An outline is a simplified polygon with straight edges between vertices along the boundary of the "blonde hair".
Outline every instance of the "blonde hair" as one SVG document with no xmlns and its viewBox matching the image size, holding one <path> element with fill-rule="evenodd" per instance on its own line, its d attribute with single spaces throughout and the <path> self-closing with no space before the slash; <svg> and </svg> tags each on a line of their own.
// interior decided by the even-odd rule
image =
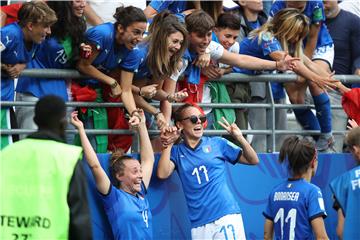
<svg viewBox="0 0 360 240">
<path fill-rule="evenodd" d="M 147 39 L 145 40 L 149 42 L 149 50 L 147 58 L 147 64 L 154 78 L 155 79 L 159 79 L 165 76 L 169 77 L 176 72 L 179 63 L 186 49 L 187 45 L 187 32 L 185 26 L 179 22 L 176 16 L 166 11 L 156 16 L 151 27 L 151 33 Z M 183 35 L 183 41 L 180 50 L 170 57 L 168 47 L 168 38 L 171 34 L 179 32 Z"/>
<path fill-rule="evenodd" d="M 303 48 L 302 41 L 307 35 L 309 31 L 309 27 L 310 23 L 308 17 L 301 13 L 298 9 L 291 8 L 287 8 L 281 10 L 269 21 L 260 27 L 260 28 L 250 32 L 249 37 L 252 38 L 258 37 L 260 43 L 262 38 L 264 34 L 269 34 L 273 37 L 277 38 L 281 45 L 284 51 L 288 52 L 294 57 L 298 57 L 302 58 L 303 54 Z M 298 38 L 298 41 L 293 45 L 288 41 Z"/>
<path fill-rule="evenodd" d="M 25 26 L 28 22 L 32 22 L 34 24 L 42 24 L 46 26 L 50 26 L 56 22 L 57 18 L 55 13 L 45 2 L 41 1 L 30 1 L 32 2 L 27 2 L 23 3 L 23 4 L 19 10 L 18 14 L 19 24 L 21 27 L 25 27 Z"/>
</svg>

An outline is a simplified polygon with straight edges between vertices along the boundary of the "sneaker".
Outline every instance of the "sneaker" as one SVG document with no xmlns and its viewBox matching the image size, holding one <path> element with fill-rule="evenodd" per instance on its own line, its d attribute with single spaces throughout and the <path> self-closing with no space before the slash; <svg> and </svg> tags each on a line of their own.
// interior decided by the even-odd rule
<svg viewBox="0 0 360 240">
<path fill-rule="evenodd" d="M 336 152 L 336 151 L 334 147 L 335 141 L 333 136 L 331 134 L 331 136 L 327 138 L 323 135 L 320 135 L 319 139 L 316 141 L 315 145 L 316 149 L 320 152 L 325 152 L 329 153 L 332 152 Z"/>
</svg>

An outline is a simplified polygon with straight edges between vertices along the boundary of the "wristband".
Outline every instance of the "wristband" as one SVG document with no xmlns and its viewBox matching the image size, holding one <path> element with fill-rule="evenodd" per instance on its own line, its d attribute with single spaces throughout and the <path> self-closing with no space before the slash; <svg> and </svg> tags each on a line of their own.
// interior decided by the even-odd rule
<svg viewBox="0 0 360 240">
<path fill-rule="evenodd" d="M 117 87 L 118 86 L 118 82 L 115 80 L 114 82 L 110 84 L 111 89 L 113 89 Z"/>
<path fill-rule="evenodd" d="M 130 115 L 132 116 L 136 113 L 139 113 L 139 111 L 140 110 L 136 109 L 132 111 Z"/>
<path fill-rule="evenodd" d="M 154 115 L 155 119 L 157 119 L 158 115 L 162 113 L 161 111 L 157 111 Z"/>
</svg>

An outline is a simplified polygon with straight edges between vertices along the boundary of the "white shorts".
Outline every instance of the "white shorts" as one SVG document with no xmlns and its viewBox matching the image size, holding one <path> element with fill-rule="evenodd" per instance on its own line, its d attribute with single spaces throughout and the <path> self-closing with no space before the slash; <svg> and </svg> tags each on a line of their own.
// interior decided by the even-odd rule
<svg viewBox="0 0 360 240">
<path fill-rule="evenodd" d="M 328 63 L 331 70 L 333 65 L 334 59 L 334 45 L 332 44 L 330 45 L 322 46 L 315 49 L 314 52 L 312 59 L 313 60 L 322 60 Z"/>
<path fill-rule="evenodd" d="M 230 214 L 216 220 L 212 222 L 199 227 L 193 228 L 191 230 L 191 235 L 193 240 L 199 240 L 212 239 L 216 240 L 220 239 L 227 240 L 241 240 L 246 239 L 243 223 L 242 216 L 241 214 Z"/>
</svg>

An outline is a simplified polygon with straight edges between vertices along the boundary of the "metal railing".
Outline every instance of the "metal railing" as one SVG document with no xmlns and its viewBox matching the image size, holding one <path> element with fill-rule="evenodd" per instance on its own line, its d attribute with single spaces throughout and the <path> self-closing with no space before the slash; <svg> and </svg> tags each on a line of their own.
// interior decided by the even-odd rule
<svg viewBox="0 0 360 240">
<path fill-rule="evenodd" d="M 259 134 L 263 135 L 267 135 L 267 140 L 272 143 L 271 151 L 275 150 L 276 135 L 288 134 L 307 135 L 317 135 L 321 133 L 319 131 L 299 130 L 275 130 L 275 109 L 292 109 L 307 108 L 314 109 L 314 105 L 304 104 L 275 104 L 270 84 L 272 82 L 279 82 L 284 83 L 296 81 L 297 76 L 293 74 L 274 74 L 248 75 L 236 73 L 231 73 L 226 75 L 225 75 L 220 79 L 210 80 L 229 83 L 244 82 L 267 82 L 267 88 L 270 98 L 270 103 L 262 104 L 240 103 L 231 103 L 227 104 L 221 103 L 199 103 L 198 105 L 202 107 L 243 109 L 246 108 L 263 108 L 267 109 L 270 117 L 270 123 L 271 129 L 263 130 L 241 130 L 245 134 L 250 134 L 255 135 Z M 85 75 L 81 74 L 76 70 L 50 69 L 25 69 L 20 76 L 23 76 L 37 78 L 53 78 L 76 79 L 84 79 L 89 78 Z M 77 102 L 68 102 L 65 104 L 69 107 L 123 107 L 124 103 L 117 103 Z M 87 129 L 86 133 L 90 135 L 105 134 L 134 134 L 134 132 L 130 130 L 104 129 Z M 360 83 L 360 76 L 354 75 L 335 75 L 334 78 L 344 83 Z M 34 132 L 34 129 L 1 129 L 1 135 L 26 134 Z M 19 106 L 34 106 L 36 102 L 24 102 L 2 101 L 0 105 L 4 107 Z M 224 130 L 205 130 L 203 134 L 210 135 L 225 135 L 228 133 Z M 149 134 L 152 135 L 159 134 L 159 130 L 149 130 Z M 342 105 L 332 105 L 331 109 L 342 109 Z M 333 134 L 343 134 L 347 131 L 333 131 Z M 76 130 L 66 130 L 67 133 L 76 133 Z M 173 103 L 172 106 L 178 106 L 183 105 L 180 103 Z M 158 107 L 160 103 L 149 103 L 152 105 Z"/>
</svg>

